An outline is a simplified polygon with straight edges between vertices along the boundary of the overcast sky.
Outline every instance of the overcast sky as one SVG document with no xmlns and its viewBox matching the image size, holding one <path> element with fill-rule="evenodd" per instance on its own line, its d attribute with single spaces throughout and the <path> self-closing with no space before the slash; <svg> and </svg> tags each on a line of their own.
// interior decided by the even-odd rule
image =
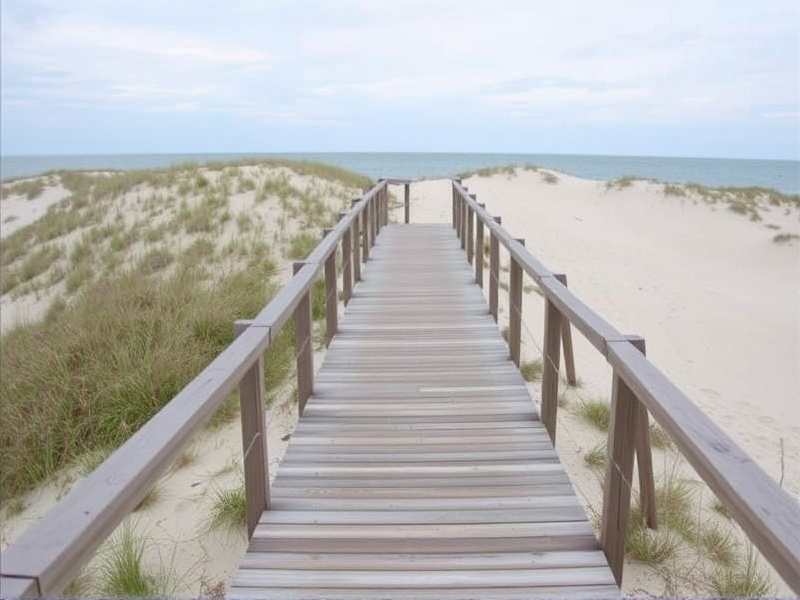
<svg viewBox="0 0 800 600">
<path fill-rule="evenodd" d="M 2 152 L 6 154 L 62 154 L 160 152 L 431 151 L 566 153 L 775 158 L 800 159 L 800 3 L 796 0 L 575 0 L 229 0 L 2 0 Z"/>
</svg>

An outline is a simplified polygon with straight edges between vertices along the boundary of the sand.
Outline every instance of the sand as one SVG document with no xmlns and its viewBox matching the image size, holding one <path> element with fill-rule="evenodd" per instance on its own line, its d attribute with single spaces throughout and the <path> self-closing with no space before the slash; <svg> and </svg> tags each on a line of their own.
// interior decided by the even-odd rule
<svg viewBox="0 0 800 600">
<path fill-rule="evenodd" d="M 664 196 L 662 186 L 641 181 L 623 189 L 607 190 L 603 183 L 557 174 L 557 183 L 546 183 L 542 172 L 520 171 L 514 176 L 473 177 L 464 181 L 515 236 L 525 238 L 528 248 L 551 270 L 567 273 L 572 291 L 623 332 L 645 336 L 650 359 L 685 392 L 796 499 L 800 493 L 800 244 L 776 244 L 771 240 L 776 231 L 800 232 L 797 212 L 775 207 L 762 211 L 763 222 L 753 222 L 721 205 L 710 206 L 696 199 Z M 238 420 L 219 429 L 202 431 L 191 446 L 195 458 L 189 465 L 168 472 L 159 484 L 157 502 L 129 518 L 151 541 L 147 559 L 152 567 L 167 564 L 174 577 L 174 594 L 197 594 L 226 583 L 247 545 L 242 532 L 204 529 L 215 490 L 233 488 L 240 483 L 241 444 Z M 585 507 L 599 512 L 602 502 L 598 476 L 583 462 L 584 453 L 605 441 L 605 435 L 583 422 L 572 409 L 581 399 L 610 397 L 610 368 L 577 331 L 574 336 L 577 372 L 584 386 L 567 394 L 568 406 L 559 410 L 557 450 Z M 5 521 L 0 531 L 3 548 L 75 483 L 76 475 L 67 473 L 25 498 L 25 511 Z M 412 184 L 412 222 L 450 222 L 450 181 L 426 181 Z M 296 420 L 296 409 L 288 402 L 292 381 L 268 411 L 271 472 L 273 476 Z M 690 583 L 667 581 L 663 574 L 628 560 L 622 590 L 627 593 L 693 593 Z M 541 297 L 528 288 L 524 298 L 523 358 L 540 356 L 543 305 Z M 64 191 L 50 188 L 37 203 L 11 198 L 2 201 L 3 218 L 13 208 L 16 217 L 1 228 L 4 236 L 17 224 L 33 220 Z M 658 473 L 676 469 L 690 477 L 693 473 L 670 451 L 653 450 Z M 709 510 L 712 494 L 701 490 L 698 497 L 705 518 L 726 521 Z M 236 214 L 253 206 L 249 196 L 233 194 L 230 205 Z M 2 306 L 4 322 L 24 305 L 4 296 Z M 266 238 L 275 234 L 275 213 L 263 206 Z M 289 260 L 279 263 L 283 282 L 291 275 Z M 501 294 L 501 327 L 507 318 L 507 297 Z M 132 197 L 124 206 L 130 217 L 138 208 Z M 535 400 L 540 392 L 537 384 L 529 386 Z M 705 556 L 688 557 L 702 566 Z M 402 219 L 401 209 L 394 211 L 393 219 Z M 227 230 L 221 244 L 234 234 Z M 157 190 L 146 189 L 139 198 Z"/>
</svg>

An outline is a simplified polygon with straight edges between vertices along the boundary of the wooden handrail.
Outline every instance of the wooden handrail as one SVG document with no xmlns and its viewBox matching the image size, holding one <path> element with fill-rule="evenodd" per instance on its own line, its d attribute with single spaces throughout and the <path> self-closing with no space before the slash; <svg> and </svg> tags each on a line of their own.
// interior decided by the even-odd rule
<svg viewBox="0 0 800 600">
<path fill-rule="evenodd" d="M 321 269 L 325 268 L 327 278 L 336 277 L 336 268 L 330 268 L 338 247 L 347 232 L 372 231 L 363 241 L 372 244 L 383 223 L 388 220 L 386 180 L 382 180 L 363 194 L 302 263 L 293 277 L 251 321 L 237 323 L 235 340 L 225 349 L 154 416 L 55 506 L 1 553 L 0 560 L 0 597 L 57 595 L 67 586 L 96 549 L 133 510 L 197 432 L 222 404 L 231 391 L 241 384 L 244 451 L 252 453 L 252 460 L 244 466 L 248 495 L 248 530 L 252 530 L 259 514 L 253 507 L 269 505 L 269 483 L 266 460 L 265 423 L 254 423 L 250 419 L 262 419 L 263 413 L 259 410 L 263 392 L 262 356 L 285 324 L 308 299 L 312 285 Z M 357 237 L 352 239 L 353 259 L 360 262 Z M 299 381 L 297 387 L 312 385 L 307 381 Z M 363 258 L 367 260 L 368 248 L 364 245 Z M 260 446 L 253 451 L 255 441 Z"/>
<path fill-rule="evenodd" d="M 606 487 L 610 487 L 610 471 L 627 473 L 627 497 L 618 501 L 629 502 L 632 459 L 638 423 L 642 422 L 627 396 L 629 391 L 636 403 L 651 413 L 699 475 L 729 510 L 733 518 L 794 592 L 800 594 L 800 506 L 695 404 L 649 361 L 627 336 L 623 335 L 578 298 L 506 231 L 476 201 L 458 180 L 453 180 L 454 225 L 464 244 L 466 236 L 460 215 L 470 211 L 491 231 L 493 244 L 496 238 L 508 251 L 515 262 L 539 284 L 548 308 L 559 313 L 554 322 L 566 317 L 607 360 L 614 370 L 615 387 L 612 425 L 609 430 L 609 452 L 618 453 L 626 464 L 607 464 Z M 619 548 L 626 535 L 628 506 L 604 507 L 601 542 L 617 579 L 621 582 L 622 554 L 610 547 Z M 543 396 L 542 418 L 555 419 L 555 406 L 547 405 Z M 606 513 L 617 515 L 614 524 Z M 615 491 L 606 489 L 606 498 Z M 619 434 L 629 438 L 625 444 Z"/>
</svg>

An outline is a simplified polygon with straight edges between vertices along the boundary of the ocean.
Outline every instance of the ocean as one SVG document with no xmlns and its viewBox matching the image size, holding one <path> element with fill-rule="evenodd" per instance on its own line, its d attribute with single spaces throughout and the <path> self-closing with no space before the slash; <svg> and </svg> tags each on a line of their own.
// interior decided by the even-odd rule
<svg viewBox="0 0 800 600">
<path fill-rule="evenodd" d="M 35 175 L 58 169 L 112 169 L 125 170 L 163 167 L 178 163 L 235 160 L 249 157 L 268 158 L 278 157 L 324 162 L 358 172 L 374 179 L 382 177 L 418 178 L 444 178 L 465 171 L 485 167 L 532 164 L 588 179 L 606 180 L 628 175 L 676 183 L 694 182 L 710 186 L 765 187 L 791 194 L 800 193 L 800 161 L 778 160 L 579 155 L 480 153 L 374 153 L 203 154 L 130 154 L 39 156 L 0 156 L 0 179 L 4 180 Z"/>
</svg>

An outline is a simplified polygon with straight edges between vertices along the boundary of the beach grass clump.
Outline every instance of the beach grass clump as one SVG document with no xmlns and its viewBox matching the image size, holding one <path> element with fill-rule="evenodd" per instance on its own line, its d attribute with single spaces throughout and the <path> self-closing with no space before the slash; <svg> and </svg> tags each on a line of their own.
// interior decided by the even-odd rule
<svg viewBox="0 0 800 600">
<path fill-rule="evenodd" d="M 307 231 L 301 231 L 291 236 L 288 241 L 286 252 L 288 258 L 295 260 L 301 260 L 307 257 L 319 243 L 319 239 L 311 233 Z"/>
<path fill-rule="evenodd" d="M 244 483 L 235 488 L 226 490 L 214 489 L 213 493 L 212 508 L 208 520 L 207 525 L 208 529 L 219 528 L 235 529 L 246 525 L 246 497 Z"/>
<path fill-rule="evenodd" d="M 680 547 L 680 539 L 673 533 L 667 529 L 658 531 L 650 530 L 639 522 L 632 519 L 629 525 L 626 540 L 626 552 L 630 557 L 650 566 L 659 565 L 676 556 Z"/>
<path fill-rule="evenodd" d="M 630 187 L 637 181 L 641 181 L 642 179 L 638 177 L 631 175 L 626 175 L 621 177 L 607 181 L 605 185 L 606 190 L 611 190 L 616 189 L 621 190 Z"/>
<path fill-rule="evenodd" d="M 19 180 L 11 184 L 4 185 L 2 190 L 4 198 L 13 195 L 18 195 L 23 196 L 28 200 L 34 200 L 41 196 L 45 190 L 45 178 L 41 177 L 37 177 L 31 179 Z"/>
<path fill-rule="evenodd" d="M 735 538 L 730 530 L 714 524 L 701 527 L 697 539 L 697 545 L 712 558 L 718 564 L 725 566 L 731 566 L 737 561 L 739 546 Z"/>
<path fill-rule="evenodd" d="M 800 234 L 783 232 L 775 235 L 772 239 L 773 242 L 777 244 L 788 244 L 800 240 Z"/>
<path fill-rule="evenodd" d="M 521 167 L 511 164 L 513 165 L 495 166 L 485 167 L 464 171 L 456 175 L 456 178 L 461 179 L 467 179 L 471 177 L 487 178 L 496 175 L 506 175 L 510 177 L 516 176 L 517 170 Z"/>
<path fill-rule="evenodd" d="M 665 183 L 662 188 L 662 191 L 665 196 L 680 197 L 685 197 L 687 194 L 686 189 L 681 185 Z"/>
<path fill-rule="evenodd" d="M 650 440 L 652 448 L 663 449 L 671 448 L 673 444 L 669 436 L 662 428 L 652 422 L 649 427 L 650 433 Z"/>
<path fill-rule="evenodd" d="M 718 597 L 755 597 L 773 595 L 775 588 L 774 584 L 768 573 L 763 571 L 753 546 L 748 544 L 748 550 L 744 557 L 727 564 L 718 564 L 714 570 L 709 576 L 706 585 L 709 592 Z"/>
<path fill-rule="evenodd" d="M 554 185 L 559 182 L 559 178 L 553 173 L 545 170 L 542 174 L 542 179 L 546 184 L 550 185 Z"/>
<path fill-rule="evenodd" d="M 605 468 L 607 460 L 607 446 L 605 443 L 599 444 L 583 454 L 583 459 L 585 464 L 592 469 L 597 471 L 601 471 Z"/>
<path fill-rule="evenodd" d="M 130 525 L 126 524 L 114 536 L 109 545 L 101 554 L 98 566 L 98 573 L 103 593 L 111 596 L 122 597 L 148 597 L 158 595 L 159 591 L 156 584 L 156 578 L 146 573 L 143 563 L 143 559 L 147 544 L 145 539 L 136 535 Z"/>
<path fill-rule="evenodd" d="M 543 365 L 541 359 L 534 359 L 532 360 L 523 361 L 520 366 L 520 371 L 526 382 L 533 382 L 541 380 L 543 372 Z"/>
<path fill-rule="evenodd" d="M 579 402 L 574 409 L 577 415 L 581 417 L 583 420 L 592 425 L 599 430 L 604 432 L 608 430 L 610 419 L 610 405 L 605 399 L 584 399 Z"/>
</svg>

